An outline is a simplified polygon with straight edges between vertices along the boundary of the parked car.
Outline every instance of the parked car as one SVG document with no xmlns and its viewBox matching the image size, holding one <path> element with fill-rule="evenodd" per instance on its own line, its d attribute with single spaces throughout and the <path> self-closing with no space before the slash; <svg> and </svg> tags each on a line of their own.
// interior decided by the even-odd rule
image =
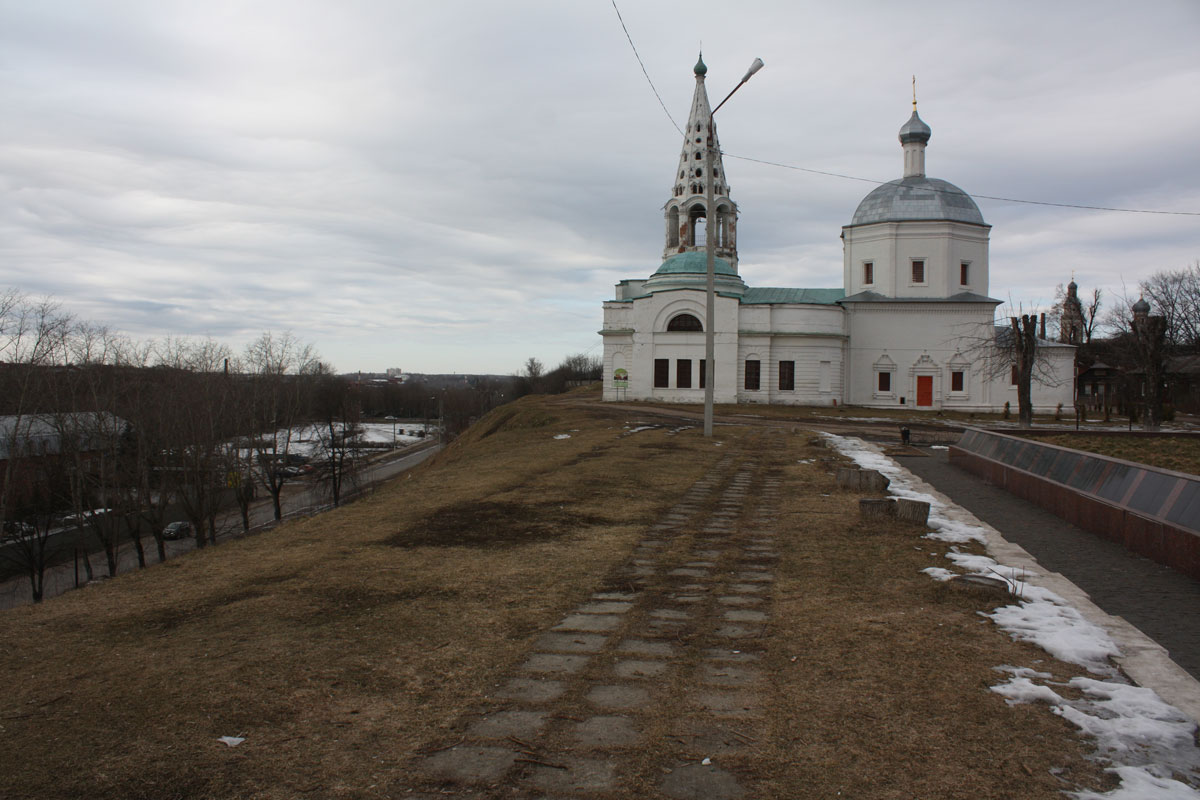
<svg viewBox="0 0 1200 800">
<path fill-rule="evenodd" d="M 191 522 L 185 521 L 175 521 L 165 526 L 162 533 L 162 538 L 170 540 L 175 540 L 188 537 L 194 535 L 194 528 Z"/>
</svg>

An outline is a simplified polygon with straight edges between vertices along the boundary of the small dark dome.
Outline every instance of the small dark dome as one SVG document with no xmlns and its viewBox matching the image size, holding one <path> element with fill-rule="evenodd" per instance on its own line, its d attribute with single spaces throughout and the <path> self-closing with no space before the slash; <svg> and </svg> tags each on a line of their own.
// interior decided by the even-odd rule
<svg viewBox="0 0 1200 800">
<path fill-rule="evenodd" d="M 901 127 L 899 134 L 899 139 L 902 144 L 913 142 L 927 143 L 931 137 L 931 128 L 925 123 L 919 117 L 915 108 L 909 120 Z"/>
<path fill-rule="evenodd" d="M 706 75 L 707 68 L 702 59 L 702 54 L 698 59 L 698 60 L 694 68 L 694 73 L 698 76 L 702 76 Z"/>
<path fill-rule="evenodd" d="M 1141 297 L 1140 297 L 1138 301 L 1132 305 L 1132 309 L 1135 314 L 1148 314 L 1150 310 L 1150 304 Z"/>
</svg>

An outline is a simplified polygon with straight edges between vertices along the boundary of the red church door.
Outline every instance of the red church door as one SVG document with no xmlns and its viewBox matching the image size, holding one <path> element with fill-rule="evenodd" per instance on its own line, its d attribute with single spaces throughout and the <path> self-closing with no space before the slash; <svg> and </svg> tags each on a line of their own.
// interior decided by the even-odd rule
<svg viewBox="0 0 1200 800">
<path fill-rule="evenodd" d="M 917 376 L 917 407 L 928 407 L 933 405 L 933 376 Z"/>
</svg>

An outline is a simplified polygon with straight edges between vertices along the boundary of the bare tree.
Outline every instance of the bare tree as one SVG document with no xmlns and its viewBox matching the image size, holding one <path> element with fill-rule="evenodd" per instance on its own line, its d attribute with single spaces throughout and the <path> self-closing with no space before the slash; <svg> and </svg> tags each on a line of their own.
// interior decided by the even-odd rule
<svg viewBox="0 0 1200 800">
<path fill-rule="evenodd" d="M 51 373 L 64 362 L 64 342 L 75 321 L 51 299 L 32 300 L 14 289 L 0 293 L 0 409 L 4 415 L 0 420 L 0 533 L 5 539 L 4 552 L 8 560 L 28 575 L 35 601 L 41 599 L 43 578 L 50 554 L 51 500 L 46 494 L 44 476 L 55 456 L 45 435 L 46 421 L 39 414 L 53 405 Z"/>
<path fill-rule="evenodd" d="M 1044 386 L 1060 386 L 1063 380 L 1056 372 L 1043 340 L 1039 336 L 1039 313 L 1015 313 L 1002 318 L 994 325 L 987 325 L 977 331 L 974 327 L 962 331 L 962 352 L 981 366 L 982 375 L 991 382 L 1010 375 L 1018 393 L 1018 425 L 1023 428 L 1031 428 L 1033 420 L 1032 387 L 1035 382 Z"/>
<path fill-rule="evenodd" d="M 290 457 L 297 426 L 305 420 L 308 411 L 310 378 L 318 368 L 319 359 L 311 345 L 303 344 L 289 332 L 279 335 L 265 332 L 247 347 L 244 357 L 244 367 L 252 382 L 251 407 L 252 440 L 257 459 L 257 472 L 259 480 L 272 496 L 275 520 L 282 519 L 281 494 L 290 472 Z"/>
<path fill-rule="evenodd" d="M 1142 293 L 1164 320 L 1164 343 L 1168 348 L 1200 351 L 1200 261 L 1190 267 L 1174 271 L 1166 270 L 1155 273 L 1139 285 Z"/>
<path fill-rule="evenodd" d="M 1011 335 L 1008 339 L 1008 350 L 1012 363 L 1016 370 L 1019 414 L 1018 425 L 1022 428 L 1031 428 L 1033 420 L 1032 393 L 1032 381 L 1038 353 L 1037 315 L 1025 314 L 1019 318 L 1014 316 L 1009 319 Z"/>
<path fill-rule="evenodd" d="M 1097 321 L 1102 304 L 1102 290 L 1098 287 L 1093 289 L 1091 301 L 1083 308 L 1084 334 L 1084 342 L 1090 344 L 1097 325 Z"/>
<path fill-rule="evenodd" d="M 1167 320 L 1164 316 L 1135 315 L 1131 322 L 1133 333 L 1132 340 L 1145 377 L 1143 395 L 1145 403 L 1143 425 L 1148 430 L 1158 430 L 1162 420 L 1163 393 L 1165 374 L 1165 346 L 1168 327 Z"/>
<path fill-rule="evenodd" d="M 159 348 L 160 363 L 170 368 L 168 374 L 173 380 L 169 392 L 174 399 L 169 470 L 177 477 L 176 495 L 185 514 L 193 524 L 198 548 L 216 542 L 216 519 L 222 507 L 223 495 L 228 485 L 232 443 L 235 434 L 236 402 L 232 378 L 226 371 L 230 356 L 228 348 L 210 339 L 193 342 L 182 340 L 166 340 Z"/>
<path fill-rule="evenodd" d="M 357 475 L 358 455 L 355 445 L 361 414 L 360 402 L 349 384 L 322 365 L 317 381 L 314 409 L 320 447 L 317 459 L 316 477 L 327 489 L 334 506 L 340 505 L 346 489 L 354 484 Z"/>
</svg>

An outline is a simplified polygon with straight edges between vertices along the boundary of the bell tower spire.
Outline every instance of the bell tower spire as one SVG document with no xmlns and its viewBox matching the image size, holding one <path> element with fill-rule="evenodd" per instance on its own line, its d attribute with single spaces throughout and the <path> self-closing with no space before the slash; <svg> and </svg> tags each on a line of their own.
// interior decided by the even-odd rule
<svg viewBox="0 0 1200 800">
<path fill-rule="evenodd" d="M 671 199 L 665 204 L 666 236 L 663 259 L 676 254 L 690 252 L 705 252 L 705 227 L 708 223 L 706 196 L 707 182 L 712 180 L 715 211 L 716 255 L 728 261 L 735 270 L 737 265 L 736 236 L 737 205 L 730 200 L 720 149 L 705 85 L 706 68 L 701 55 L 694 68 L 696 84 L 684 136 L 683 146 L 675 176 Z M 706 151 L 710 145 L 713 149 L 712 176 L 706 174 Z"/>
</svg>

